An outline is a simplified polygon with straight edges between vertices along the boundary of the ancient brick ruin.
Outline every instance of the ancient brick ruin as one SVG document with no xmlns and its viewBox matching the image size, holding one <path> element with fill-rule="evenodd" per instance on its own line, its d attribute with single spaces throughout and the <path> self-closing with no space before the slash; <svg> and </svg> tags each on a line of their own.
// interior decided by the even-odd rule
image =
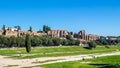
<svg viewBox="0 0 120 68">
<path fill-rule="evenodd" d="M 30 31 L 14 30 L 16 31 L 12 30 L 8 29 L 10 30 L 6 30 L 4 31 L 0 30 L 0 35 L 3 35 L 4 32 L 4 35 L 9 37 L 12 36 L 19 37 L 27 35 L 25 34 L 35 35 L 39 36 L 48 35 L 52 37 L 54 37 L 62 39 L 66 39 L 66 36 L 70 33 L 66 30 L 51 30 L 46 33 L 42 32 L 39 33 L 35 31 L 30 32 Z M 81 31 L 77 33 L 79 34 L 72 34 L 71 36 L 75 39 L 79 39 L 83 41 L 85 41 L 96 40 L 100 38 L 99 36 L 91 34 L 87 34 L 86 35 L 85 30 L 81 30 Z"/>
<path fill-rule="evenodd" d="M 79 34 L 74 34 L 74 38 L 78 38 L 84 41 L 96 40 L 100 38 L 100 36 L 91 34 L 87 34 L 86 35 L 85 30 L 81 30 L 81 31 L 77 33 Z"/>
<path fill-rule="evenodd" d="M 52 31 L 48 31 L 47 34 L 47 35 L 58 38 L 66 38 L 66 37 L 68 34 L 67 30 L 50 30 Z"/>
</svg>

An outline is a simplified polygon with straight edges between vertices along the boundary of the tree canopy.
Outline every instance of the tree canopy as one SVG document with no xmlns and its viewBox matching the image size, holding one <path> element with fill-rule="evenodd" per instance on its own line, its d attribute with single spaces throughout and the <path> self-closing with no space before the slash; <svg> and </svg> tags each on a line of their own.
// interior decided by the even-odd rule
<svg viewBox="0 0 120 68">
<path fill-rule="evenodd" d="M 48 26 L 44 25 L 43 25 L 43 30 L 46 34 L 47 32 L 48 31 L 52 29 Z"/>
</svg>

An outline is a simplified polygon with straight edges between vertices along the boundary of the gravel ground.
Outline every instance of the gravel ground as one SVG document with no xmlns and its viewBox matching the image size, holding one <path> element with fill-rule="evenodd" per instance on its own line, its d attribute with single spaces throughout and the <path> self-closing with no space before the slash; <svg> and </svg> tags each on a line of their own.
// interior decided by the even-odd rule
<svg viewBox="0 0 120 68">
<path fill-rule="evenodd" d="M 11 68 L 16 68 L 27 67 L 39 65 L 49 64 L 61 62 L 73 61 L 80 60 L 89 59 L 93 59 L 97 57 L 108 56 L 116 55 L 120 55 L 120 52 L 112 52 L 114 53 L 110 53 L 106 54 L 107 53 L 103 54 L 90 54 L 82 55 L 70 56 L 56 57 L 49 57 L 41 58 L 27 59 L 19 59 L 17 60 L 9 58 L 5 58 L 8 56 L 0 56 L 0 68 L 8 68 L 9 67 L 10 68 L 11 65 Z M 34 62 L 43 62 L 41 63 L 32 63 Z M 53 60 L 55 61 L 52 61 Z M 47 61 L 49 62 L 46 62 Z"/>
</svg>

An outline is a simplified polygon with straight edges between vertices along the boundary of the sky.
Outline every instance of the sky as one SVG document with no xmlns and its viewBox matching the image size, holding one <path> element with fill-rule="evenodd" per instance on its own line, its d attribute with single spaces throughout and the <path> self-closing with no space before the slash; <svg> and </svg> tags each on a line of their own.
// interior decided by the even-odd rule
<svg viewBox="0 0 120 68">
<path fill-rule="evenodd" d="M 95 34 L 105 36 L 120 36 L 120 30 L 119 32 L 120 26 L 120 1 L 118 0 L 0 0 L 0 30 L 4 24 L 5 25 L 8 27 L 13 27 L 18 25 L 21 26 L 22 30 L 28 30 L 31 25 L 34 31 L 35 29 L 36 31 L 40 29 L 42 30 L 42 26 L 45 25 L 47 25 L 51 27 L 51 29 L 55 30 L 59 29 L 60 30 L 65 30 L 72 31 L 76 33 L 80 31 L 81 30 L 86 30 L 86 33 L 89 34 Z"/>
</svg>

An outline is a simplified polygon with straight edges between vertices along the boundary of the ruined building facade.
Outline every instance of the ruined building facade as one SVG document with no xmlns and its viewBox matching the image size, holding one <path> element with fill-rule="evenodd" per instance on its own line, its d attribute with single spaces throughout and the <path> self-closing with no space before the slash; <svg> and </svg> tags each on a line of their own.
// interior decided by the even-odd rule
<svg viewBox="0 0 120 68">
<path fill-rule="evenodd" d="M 79 40 L 85 41 L 96 40 L 100 38 L 99 36 L 91 34 L 86 34 L 85 30 L 82 30 L 80 31 L 76 34 L 75 34 L 72 32 L 70 33 L 66 30 L 51 30 L 46 33 L 43 32 L 39 33 L 36 31 L 30 31 L 32 32 L 28 31 L 24 31 L 15 29 L 11 28 L 13 29 L 8 29 L 4 30 L 6 31 L 0 30 L 0 35 L 4 35 L 9 37 L 12 36 L 19 37 L 27 35 L 25 34 L 35 35 L 39 36 L 48 35 L 52 37 L 63 39 L 66 39 L 66 36 L 69 34 L 71 34 L 71 36 L 75 39 L 81 39 Z"/>
<path fill-rule="evenodd" d="M 52 31 L 48 31 L 47 34 L 47 35 L 58 38 L 66 38 L 66 37 L 68 34 L 67 30 L 50 30 Z"/>
<path fill-rule="evenodd" d="M 80 30 L 82 31 L 78 32 L 78 34 L 74 34 L 74 38 L 78 38 L 84 41 L 96 40 L 100 38 L 98 35 L 88 34 L 85 33 L 85 30 Z"/>
<path fill-rule="evenodd" d="M 13 36 L 18 37 L 25 36 L 27 34 L 40 36 L 47 35 L 46 33 L 39 33 L 35 31 L 29 32 L 31 31 L 27 31 L 15 30 L 16 31 L 9 29 L 8 31 L 8 29 L 4 31 L 0 30 L 0 35 L 3 35 L 8 37 Z"/>
<path fill-rule="evenodd" d="M 85 30 L 80 30 L 82 31 L 78 32 L 78 34 L 72 34 L 71 36 L 75 39 L 79 39 L 83 41 L 85 41 L 96 40 L 100 38 L 98 35 L 88 34 L 85 33 Z M 50 30 L 52 31 L 48 31 L 47 34 L 48 35 L 52 37 L 61 38 L 62 39 L 66 38 L 67 34 L 68 36 L 68 31 L 64 30 Z"/>
</svg>

